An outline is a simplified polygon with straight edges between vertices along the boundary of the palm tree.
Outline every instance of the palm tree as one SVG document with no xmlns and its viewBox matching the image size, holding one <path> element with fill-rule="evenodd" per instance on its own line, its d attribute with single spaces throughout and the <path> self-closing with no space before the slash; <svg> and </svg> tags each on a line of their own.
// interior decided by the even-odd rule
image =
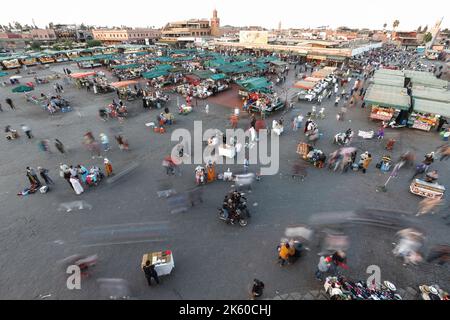
<svg viewBox="0 0 450 320">
<path fill-rule="evenodd" d="M 393 23 L 393 30 L 394 30 L 399 26 L 400 22 L 399 20 L 395 20 Z"/>
<path fill-rule="evenodd" d="M 383 29 L 386 29 L 387 25 L 387 23 L 384 23 L 383 25 Z"/>
</svg>

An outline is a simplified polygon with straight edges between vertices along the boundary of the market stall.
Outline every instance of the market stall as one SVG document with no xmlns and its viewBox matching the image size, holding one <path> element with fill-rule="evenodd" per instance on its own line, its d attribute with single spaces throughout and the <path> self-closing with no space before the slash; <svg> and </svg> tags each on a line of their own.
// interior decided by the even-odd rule
<svg viewBox="0 0 450 320">
<path fill-rule="evenodd" d="M 260 92 L 251 92 L 244 101 L 243 108 L 245 111 L 260 113 L 265 116 L 284 107 L 284 104 L 276 93 L 272 94 Z"/>
<path fill-rule="evenodd" d="M 38 64 L 38 61 L 36 57 L 32 56 L 20 56 L 19 59 L 20 63 L 25 66 L 33 66 Z"/>
<path fill-rule="evenodd" d="M 84 56 L 74 59 L 80 69 L 99 67 L 104 65 L 108 65 L 110 60 L 111 60 L 115 57 L 112 55 L 98 54 L 100 55 L 88 56 Z"/>
<path fill-rule="evenodd" d="M 126 80 L 131 80 L 139 78 L 144 69 L 142 65 L 137 63 L 134 63 L 130 64 L 126 64 L 113 66 L 113 75 L 118 78 L 119 81 Z"/>
<path fill-rule="evenodd" d="M 402 111 L 409 112 L 411 106 L 410 103 L 410 99 L 406 89 L 395 87 L 376 85 L 371 85 L 367 90 L 364 100 L 366 104 L 372 106 L 370 118 L 374 120 L 389 121 Z"/>
<path fill-rule="evenodd" d="M 172 252 L 169 250 L 165 250 L 167 251 L 148 253 L 143 255 L 141 266 L 142 269 L 146 264 L 148 260 L 152 266 L 153 265 L 158 276 L 162 276 L 169 275 L 172 271 L 174 267 L 174 261 Z"/>
<path fill-rule="evenodd" d="M 114 82 L 109 85 L 114 88 L 119 91 L 118 92 L 120 98 L 126 100 L 133 100 L 137 98 L 137 93 L 135 89 L 134 91 L 134 88 L 139 82 L 135 80 L 128 80 L 126 81 Z"/>
<path fill-rule="evenodd" d="M 9 56 L 11 57 L 0 57 L 0 64 L 3 68 L 4 69 L 9 69 L 20 68 L 21 66 L 19 60 L 19 58 Z"/>
<path fill-rule="evenodd" d="M 419 99 L 415 98 L 413 101 L 413 111 L 410 116 L 408 120 L 408 126 L 417 129 L 426 131 L 430 131 L 433 127 L 437 126 L 440 116 L 450 118 L 450 103 L 441 102 L 429 100 Z"/>
<path fill-rule="evenodd" d="M 253 78 L 249 78 L 239 81 L 236 83 L 240 86 L 239 95 L 243 97 L 248 97 L 249 93 L 254 92 L 270 93 L 271 91 L 272 83 L 267 80 L 267 78 L 263 77 L 251 77 Z"/>
</svg>

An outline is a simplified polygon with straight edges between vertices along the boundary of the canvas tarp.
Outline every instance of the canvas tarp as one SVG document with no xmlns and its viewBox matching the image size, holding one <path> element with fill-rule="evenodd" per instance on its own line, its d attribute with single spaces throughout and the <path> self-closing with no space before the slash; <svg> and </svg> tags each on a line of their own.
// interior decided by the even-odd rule
<svg viewBox="0 0 450 320">
<path fill-rule="evenodd" d="M 138 64 L 125 64 L 123 65 L 119 65 L 113 66 L 113 69 L 121 70 L 130 69 L 138 68 L 142 65 Z"/>
<path fill-rule="evenodd" d="M 302 80 L 300 81 L 299 81 L 294 84 L 294 88 L 302 89 L 307 90 L 313 89 L 316 84 L 317 83 Z"/>
<path fill-rule="evenodd" d="M 396 76 L 375 75 L 373 79 L 372 80 L 373 83 L 378 85 L 393 86 L 401 88 L 405 87 L 404 86 L 404 77 Z"/>
<path fill-rule="evenodd" d="M 215 81 L 222 80 L 226 78 L 226 75 L 224 74 L 212 74 L 214 75 L 210 76 L 210 79 Z"/>
<path fill-rule="evenodd" d="M 394 76 L 404 77 L 404 72 L 400 70 L 384 69 L 380 69 L 375 72 L 375 76 L 380 75 Z"/>
<path fill-rule="evenodd" d="M 384 107 L 388 107 L 408 111 L 410 108 L 410 98 L 407 93 L 407 90 L 403 88 L 399 88 L 396 90 L 393 88 L 387 89 L 390 87 L 384 88 L 381 86 L 370 86 L 367 90 L 364 100 L 367 104 L 372 105 L 378 105 Z"/>
<path fill-rule="evenodd" d="M 435 115 L 439 115 L 448 118 L 450 118 L 450 103 L 420 99 L 414 99 L 413 104 L 414 102 L 413 109 L 414 111 L 423 113 L 427 113 Z"/>
<path fill-rule="evenodd" d="M 415 98 L 427 100 L 432 100 L 434 101 L 450 103 L 450 91 L 437 89 L 433 90 L 433 88 L 422 87 L 422 88 L 417 87 L 413 87 L 412 91 L 412 95 L 414 99 Z"/>
<path fill-rule="evenodd" d="M 164 70 L 156 70 L 152 71 L 146 72 L 142 74 L 142 77 L 146 79 L 152 79 L 157 78 L 159 77 L 168 75 L 168 71 Z"/>
<path fill-rule="evenodd" d="M 242 87 L 247 91 L 251 92 L 256 91 L 268 92 L 271 85 L 271 84 L 266 78 L 262 77 L 252 77 L 254 78 L 249 78 L 239 81 L 237 81 L 237 84 Z"/>
</svg>

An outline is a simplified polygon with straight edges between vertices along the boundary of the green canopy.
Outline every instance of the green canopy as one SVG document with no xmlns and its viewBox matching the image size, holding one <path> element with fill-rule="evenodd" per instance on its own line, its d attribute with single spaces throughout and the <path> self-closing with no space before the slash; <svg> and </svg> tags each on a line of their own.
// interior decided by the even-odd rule
<svg viewBox="0 0 450 320">
<path fill-rule="evenodd" d="M 97 55 L 84 57 L 75 58 L 74 61 L 77 62 L 93 61 L 100 60 L 110 60 L 114 58 L 114 55 L 108 54 L 99 54 L 101 55 Z"/>
<path fill-rule="evenodd" d="M 450 103 L 420 99 L 415 98 L 413 101 L 413 110 L 417 112 L 433 114 L 434 115 L 439 115 L 445 117 L 450 118 Z"/>
<path fill-rule="evenodd" d="M 112 67 L 115 69 L 121 70 L 128 69 L 138 68 L 142 65 L 138 64 L 126 64 L 124 65 L 117 65 Z"/>
<path fill-rule="evenodd" d="M 413 98 L 417 98 L 426 100 L 430 100 L 442 102 L 450 103 L 450 91 L 442 89 L 438 89 L 426 87 L 421 87 L 413 86 L 412 93 Z"/>
<path fill-rule="evenodd" d="M 239 81 L 237 81 L 237 84 L 242 87 L 247 91 L 251 92 L 256 91 L 268 92 L 271 85 L 271 83 L 264 77 L 251 77 L 253 78 L 249 78 Z"/>
<path fill-rule="evenodd" d="M 13 90 L 12 88 L 12 92 L 16 93 L 20 93 L 27 92 L 34 90 L 33 88 L 25 85 L 21 85 L 17 87 L 16 86 Z"/>
<path fill-rule="evenodd" d="M 168 75 L 168 71 L 164 70 L 156 70 L 152 71 L 146 72 L 142 74 L 143 78 L 148 79 L 152 79 L 157 78 L 159 77 Z"/>
<path fill-rule="evenodd" d="M 0 77 L 7 76 L 8 74 L 8 73 L 0 71 Z"/>
<path fill-rule="evenodd" d="M 211 78 L 212 74 L 213 75 L 215 74 L 208 70 L 197 70 L 193 72 L 192 73 L 197 76 L 201 79 L 206 79 Z"/>
<path fill-rule="evenodd" d="M 209 78 L 215 81 L 222 80 L 226 78 L 226 75 L 224 74 L 214 74 Z"/>
<path fill-rule="evenodd" d="M 158 65 L 151 69 L 153 71 L 161 70 L 170 71 L 173 69 L 174 69 L 172 65 L 168 64 L 162 64 Z"/>
<path fill-rule="evenodd" d="M 410 107 L 410 98 L 408 94 L 406 89 L 398 87 L 397 88 L 388 86 L 380 85 L 377 86 L 371 85 L 367 90 L 364 100 L 367 104 L 376 105 L 380 105 L 378 106 L 393 108 L 401 110 L 409 111 Z"/>
<path fill-rule="evenodd" d="M 155 61 L 164 62 L 175 62 L 173 61 L 175 60 L 170 57 L 164 56 L 160 56 L 162 57 L 158 57 L 154 58 Z"/>
</svg>

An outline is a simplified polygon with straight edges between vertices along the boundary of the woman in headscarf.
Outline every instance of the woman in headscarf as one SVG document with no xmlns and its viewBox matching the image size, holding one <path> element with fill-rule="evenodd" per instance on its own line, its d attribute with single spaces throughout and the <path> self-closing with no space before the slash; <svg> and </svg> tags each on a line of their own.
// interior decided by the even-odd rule
<svg viewBox="0 0 450 320">
<path fill-rule="evenodd" d="M 77 195 L 79 195 L 84 192 L 84 190 L 80 183 L 80 182 L 77 178 L 72 176 L 70 179 L 70 182 L 73 188 L 73 189 Z"/>
<path fill-rule="evenodd" d="M 78 165 L 77 167 L 78 173 L 80 177 L 82 182 L 85 184 L 86 184 L 86 180 L 89 173 L 89 171 L 83 166 L 82 165 Z"/>
<path fill-rule="evenodd" d="M 214 163 L 210 160 L 208 163 L 207 168 L 207 181 L 208 183 L 214 181 L 216 178 L 215 167 Z"/>
</svg>

